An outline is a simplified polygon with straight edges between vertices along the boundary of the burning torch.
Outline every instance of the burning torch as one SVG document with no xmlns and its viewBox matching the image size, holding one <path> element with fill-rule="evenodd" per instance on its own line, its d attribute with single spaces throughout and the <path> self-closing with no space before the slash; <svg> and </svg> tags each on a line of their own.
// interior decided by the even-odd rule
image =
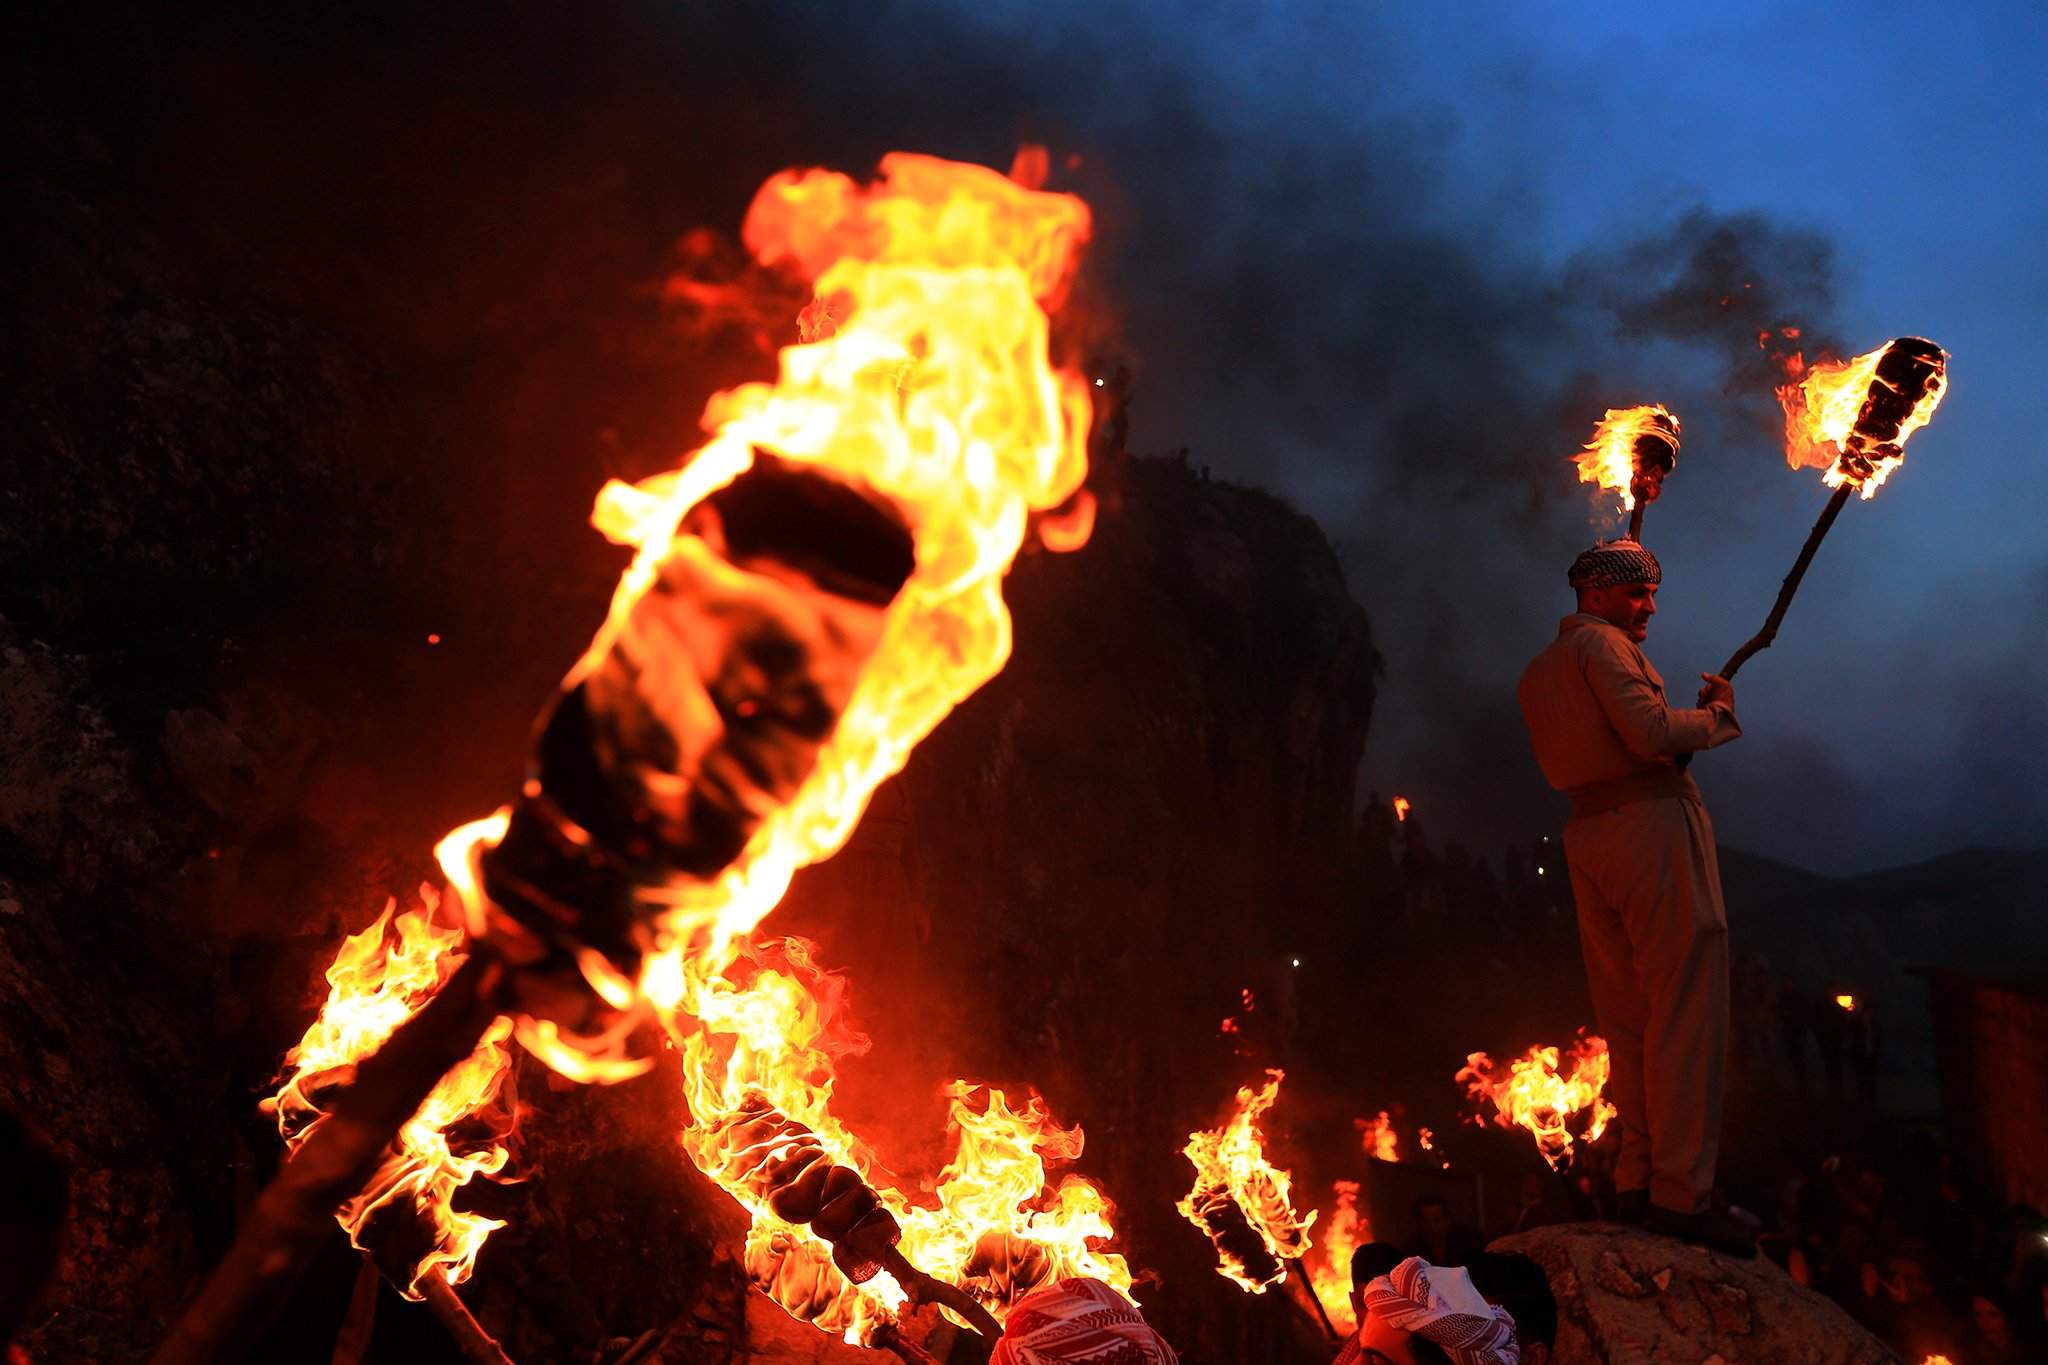
<svg viewBox="0 0 2048 1365">
<path fill-rule="evenodd" d="M 1948 353 L 1927 339 L 1903 336 L 1851 361 L 1821 365 L 1779 391 L 1787 414 L 1787 458 L 1792 465 L 1827 464 L 1824 482 L 1835 490 L 1805 542 L 1761 630 L 1731 656 L 1720 675 L 1730 679 L 1749 657 L 1770 646 L 1810 562 L 1853 490 L 1867 501 L 1903 461 L 1905 441 L 1930 419 L 1946 391 Z"/>
<path fill-rule="evenodd" d="M 1086 537 L 1060 510 L 1084 499 L 1089 396 L 1081 376 L 1049 367 L 1046 312 L 1063 293 L 1089 222 L 1080 200 L 1032 191 L 985 169 L 896 153 L 871 192 L 825 172 L 785 173 L 765 185 L 747 219 L 746 241 L 764 265 L 795 267 L 826 297 L 845 289 L 857 302 L 840 335 L 783 351 L 777 384 L 753 383 L 716 395 L 705 415 L 713 437 L 678 469 L 601 493 L 594 521 L 612 540 L 636 547 L 602 628 L 540 719 L 525 783 L 509 808 L 450 833 L 436 853 L 462 911 L 467 953 L 345 1058 L 351 1078 L 311 1103 L 293 1153 L 155 1359 L 173 1365 L 233 1358 L 274 1310 L 291 1278 L 440 1082 L 508 1017 L 515 1038 L 563 1075 L 619 1081 L 653 1066 L 633 1042 L 644 1021 L 695 1018 L 700 1070 L 722 970 L 801 865 L 829 856 L 848 836 L 873 790 L 952 707 L 1002 666 L 1011 638 L 999 584 L 1032 524 L 1067 546 Z M 898 1247 L 898 1220 L 860 1174 L 835 1157 L 815 1120 L 739 1083 L 689 1093 L 703 1144 L 728 1158 L 713 1175 L 752 1209 L 827 1242 L 838 1274 L 854 1284 L 887 1272 L 905 1298 L 935 1298 L 994 1336 L 993 1316 L 957 1288 L 918 1273 Z"/>
<path fill-rule="evenodd" d="M 1285 1072 L 1270 1068 L 1263 1088 L 1242 1087 L 1237 1093 L 1237 1109 L 1222 1128 L 1191 1133 L 1184 1152 L 1195 1170 L 1195 1183 L 1176 1208 L 1211 1240 L 1218 1257 L 1218 1273 L 1251 1294 L 1263 1294 L 1269 1287 L 1289 1281 L 1288 1270 L 1311 1250 L 1309 1231 L 1317 1216 L 1313 1210 L 1302 1218 L 1291 1206 L 1291 1173 L 1272 1165 L 1265 1156 L 1261 1117 L 1275 1101 Z M 1313 1287 L 1303 1284 L 1311 1306 L 1332 1336 L 1338 1335 Z"/>
<path fill-rule="evenodd" d="M 1659 404 L 1607 410 L 1583 449 L 1574 457 L 1580 480 L 1620 494 L 1622 510 L 1630 511 L 1628 539 L 1640 542 L 1645 507 L 1659 498 L 1664 480 L 1675 467 L 1680 441 L 1680 419 Z"/>
</svg>

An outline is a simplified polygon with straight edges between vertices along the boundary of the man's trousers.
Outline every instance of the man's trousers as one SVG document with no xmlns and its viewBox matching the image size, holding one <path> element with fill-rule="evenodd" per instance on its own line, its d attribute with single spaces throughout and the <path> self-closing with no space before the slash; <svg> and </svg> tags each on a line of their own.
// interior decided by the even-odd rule
<svg viewBox="0 0 2048 1365">
<path fill-rule="evenodd" d="M 1614 1174 L 1618 1191 L 1647 1188 L 1653 1204 L 1684 1214 L 1702 1208 L 1713 1185 L 1718 1152 L 1729 1029 L 1729 961 L 1726 920 L 1711 822 L 1701 803 L 1674 796 L 1638 802 L 1568 822 L 1564 836 L 1590 990 L 1601 1032 L 1608 1042 L 1612 1067 L 1608 1094 L 1619 1110 L 1621 1145 Z"/>
</svg>

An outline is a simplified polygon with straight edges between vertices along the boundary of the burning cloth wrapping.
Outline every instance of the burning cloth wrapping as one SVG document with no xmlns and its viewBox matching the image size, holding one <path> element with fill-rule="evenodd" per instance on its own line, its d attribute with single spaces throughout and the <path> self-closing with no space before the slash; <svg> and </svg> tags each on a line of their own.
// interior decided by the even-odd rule
<svg viewBox="0 0 2048 1365">
<path fill-rule="evenodd" d="M 1177 1354 L 1145 1321 L 1128 1300 L 1098 1280 L 1072 1277 L 1027 1296 L 1013 1308 L 1005 1333 L 991 1357 L 990 1365 L 1141 1365 L 1177 1365 Z"/>
<path fill-rule="evenodd" d="M 1582 612 L 1563 619 L 1557 638 L 1526 668 L 1517 691 L 1536 757 L 1549 783 L 1573 798 L 1565 842 L 1592 999 L 1612 1058 L 1611 1088 L 1623 1134 L 1614 1180 L 1620 1191 L 1648 1189 L 1652 1202 L 1682 1215 L 1695 1212 L 1712 1186 L 1717 1155 L 1729 1017 L 1726 921 L 1711 823 L 1693 778 L 1676 766 L 1676 756 L 1723 744 L 1742 734 L 1731 704 L 1675 709 L 1666 702 L 1663 680 L 1623 628 Z"/>
</svg>

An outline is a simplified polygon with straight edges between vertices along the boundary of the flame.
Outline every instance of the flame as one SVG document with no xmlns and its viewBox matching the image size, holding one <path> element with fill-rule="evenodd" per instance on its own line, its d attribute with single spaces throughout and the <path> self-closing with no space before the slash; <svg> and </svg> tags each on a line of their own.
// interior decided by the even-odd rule
<svg viewBox="0 0 2048 1365">
<path fill-rule="evenodd" d="M 1857 1000 L 1852 994 L 1839 994 L 1834 997 L 1834 1003 L 1844 1011 L 1853 1013 L 1857 1007 Z"/>
<path fill-rule="evenodd" d="M 1374 1119 L 1357 1118 L 1352 1121 L 1361 1134 L 1363 1151 L 1369 1156 L 1377 1160 L 1391 1163 L 1398 1162 L 1397 1147 L 1397 1134 L 1389 1113 L 1383 1110 Z"/>
<path fill-rule="evenodd" d="M 1395 796 L 1392 802 L 1393 809 L 1397 819 L 1397 823 L 1405 822 L 1412 807 L 1412 803 L 1404 796 Z"/>
<path fill-rule="evenodd" d="M 1928 1356 L 1921 1365 L 1952 1365 L 1950 1358 L 1945 1355 L 1935 1354 Z"/>
<path fill-rule="evenodd" d="M 674 471 L 600 490 L 591 520 L 612 541 L 635 548 L 604 625 L 569 677 L 587 676 L 605 660 L 666 556 L 704 547 L 682 524 L 694 505 L 746 472 L 759 450 L 824 472 L 889 504 L 911 534 L 916 569 L 886 610 L 879 639 L 810 775 L 787 803 L 767 812 L 738 858 L 711 879 L 676 878 L 641 892 L 656 913 L 635 980 L 593 950 L 577 956 L 585 980 L 622 1018 L 602 1037 L 571 1037 L 546 1020 L 501 1021 L 461 1071 L 503 1069 L 506 1032 L 557 1071 L 579 1081 L 612 1082 L 645 1072 L 652 1060 L 626 1055 L 626 1036 L 651 1014 L 676 1046 L 691 1120 L 679 1145 L 752 1216 L 744 1253 L 751 1279 L 790 1313 L 853 1341 L 868 1341 L 906 1297 L 886 1272 L 852 1284 L 810 1224 L 777 1213 L 803 1175 L 844 1167 L 868 1185 L 897 1219 L 910 1262 L 979 1296 L 999 1318 L 1013 1300 L 1054 1276 L 1088 1275 L 1127 1291 L 1131 1276 L 1122 1258 L 1097 1249 L 1112 1233 L 1108 1199 L 1074 1175 L 1049 1189 L 1046 1166 L 1080 1155 L 1081 1130 L 1058 1127 L 1036 1095 L 1021 1104 L 959 1081 L 947 1091 L 956 1152 L 929 1195 L 914 1199 L 883 1176 L 872 1155 L 829 1111 L 837 1060 L 866 1047 L 846 1019 L 844 981 L 814 964 L 810 944 L 756 934 L 799 868 L 832 855 L 848 838 L 877 786 L 901 768 L 915 744 L 1008 659 L 1012 630 L 1000 583 L 1034 525 L 1050 548 L 1073 549 L 1086 540 L 1094 506 L 1081 490 L 1092 401 L 1085 376 L 1049 362 L 1049 315 L 1062 301 L 1091 224 L 1087 207 L 1071 196 L 1036 191 L 987 169 L 898 152 L 884 158 L 874 186 L 820 170 L 777 174 L 756 194 L 741 235 L 757 263 L 807 280 L 814 298 L 771 383 L 749 383 L 713 396 L 703 416 L 709 439 Z M 505 835 L 507 811 L 452 831 L 436 852 L 473 935 L 493 929 L 478 859 Z M 429 1105 L 407 1130 L 428 1142 L 465 1115 Z M 443 968 L 351 1054 L 359 1057 L 447 977 Z"/>
<path fill-rule="evenodd" d="M 1423 1151 L 1433 1151 L 1433 1133 L 1431 1129 L 1425 1126 L 1418 1129 L 1418 1144 Z"/>
<path fill-rule="evenodd" d="M 1853 429 L 1867 399 L 1881 361 L 1899 343 L 1896 339 L 1848 361 L 1824 360 L 1776 390 L 1786 415 L 1786 457 L 1791 468 L 1824 467 L 1823 482 L 1832 489 L 1848 484 L 1858 487 L 1862 499 L 1869 500 L 1902 462 L 1906 440 L 1930 420 L 1948 388 L 1944 371 L 1938 371 L 1891 441 L 1864 449 Z"/>
<path fill-rule="evenodd" d="M 1188 1220 L 1209 1233 L 1214 1209 L 1233 1205 L 1278 1268 L 1265 1274 L 1228 1248 L 1219 1244 L 1219 1274 L 1255 1294 L 1285 1279 L 1285 1262 L 1301 1257 L 1312 1246 L 1307 1234 L 1317 1215 L 1297 1216 L 1290 1201 L 1291 1174 L 1271 1165 L 1265 1157 L 1260 1118 L 1276 1099 L 1285 1072 L 1268 1068 L 1268 1082 L 1258 1091 L 1246 1086 L 1237 1092 L 1235 1113 L 1221 1129 L 1192 1132 L 1183 1153 L 1195 1168 L 1195 1183 L 1176 1207 Z"/>
<path fill-rule="evenodd" d="M 1358 1210 L 1356 1203 L 1360 1187 L 1357 1181 L 1337 1180 L 1333 1185 L 1334 1203 L 1320 1240 L 1319 1254 L 1312 1254 L 1303 1260 L 1313 1289 L 1339 1335 L 1354 1333 L 1358 1325 L 1350 1302 L 1352 1257 L 1358 1246 L 1371 1240 L 1371 1222 Z"/>
<path fill-rule="evenodd" d="M 510 1085 L 511 1057 L 505 1045 L 513 1021 L 499 1017 L 475 1051 L 439 1082 L 360 1191 L 336 1215 L 358 1249 L 370 1249 L 363 1237 L 374 1216 L 385 1208 L 410 1204 L 431 1243 L 415 1262 L 402 1292 L 417 1300 L 419 1280 L 432 1271 L 454 1285 L 467 1280 L 487 1235 L 504 1223 L 452 1208 L 455 1193 L 477 1175 L 503 1179 L 517 1107 Z M 327 1091 L 348 1083 L 356 1066 L 427 1002 L 464 960 L 462 929 L 434 924 L 440 898 L 431 886 L 420 887 L 423 908 L 395 916 L 395 899 L 369 927 L 345 940 L 325 976 L 331 988 L 320 1014 L 284 1060 L 290 1074 L 263 1107 L 274 1115 L 289 1150 L 295 1151 L 324 1120 Z"/>
<path fill-rule="evenodd" d="M 1540 1150 L 1553 1169 L 1563 1169 L 1575 1141 L 1568 1122 L 1585 1111 L 1593 1115 L 1581 1138 L 1596 1142 L 1618 1111 L 1601 1095 L 1608 1078 L 1610 1062 L 1604 1039 L 1583 1034 L 1571 1045 L 1572 1069 L 1568 1078 L 1559 1072 L 1560 1051 L 1557 1047 L 1533 1046 L 1525 1058 L 1509 1062 L 1505 1077 L 1484 1051 L 1468 1055 L 1468 1064 L 1455 1075 L 1475 1104 L 1492 1101 L 1495 1121 L 1501 1127 L 1523 1126 L 1533 1134 Z"/>
<path fill-rule="evenodd" d="M 1679 419 L 1662 406 L 1653 404 L 1606 411 L 1584 448 L 1573 457 L 1580 481 L 1615 493 L 1620 497 L 1619 513 L 1631 512 L 1636 504 L 1639 475 L 1648 476 L 1639 466 L 1636 451 L 1637 441 L 1647 437 L 1674 447 L 1679 430 Z M 1654 490 L 1645 489 L 1643 496 L 1649 501 L 1655 501 Z M 1655 475 L 1661 485 L 1662 467 Z"/>
</svg>

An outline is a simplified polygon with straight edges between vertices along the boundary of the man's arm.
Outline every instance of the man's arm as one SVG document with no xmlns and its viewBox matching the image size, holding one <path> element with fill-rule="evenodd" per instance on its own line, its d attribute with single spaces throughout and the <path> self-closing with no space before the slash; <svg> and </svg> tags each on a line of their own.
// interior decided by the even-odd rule
<svg viewBox="0 0 2048 1365">
<path fill-rule="evenodd" d="M 1705 707 L 1684 709 L 1670 707 L 1634 652 L 1601 632 L 1583 658 L 1587 679 L 1610 724 L 1633 754 L 1645 760 L 1708 749 L 1738 737 L 1742 730 L 1734 715 L 1732 686 L 1720 679 L 1720 690 Z"/>
</svg>

